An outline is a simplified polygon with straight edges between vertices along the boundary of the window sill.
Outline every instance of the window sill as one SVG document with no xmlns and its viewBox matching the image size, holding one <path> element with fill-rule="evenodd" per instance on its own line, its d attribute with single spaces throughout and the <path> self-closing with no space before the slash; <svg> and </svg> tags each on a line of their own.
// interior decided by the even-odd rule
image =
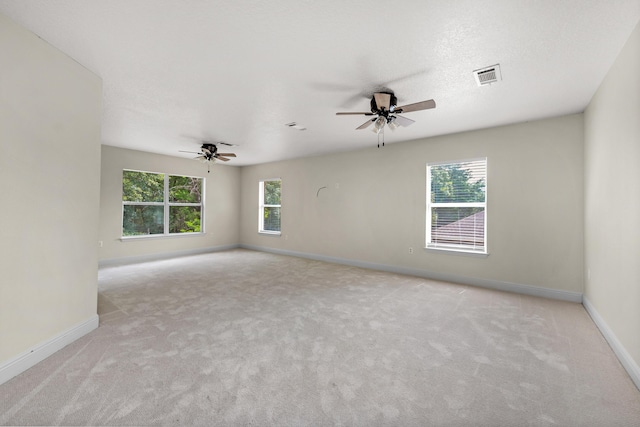
<svg viewBox="0 0 640 427">
<path fill-rule="evenodd" d="M 489 252 L 483 252 L 452 248 L 442 247 L 431 247 L 429 246 L 424 248 L 426 252 L 433 252 L 464 256 L 474 257 L 479 258 L 485 258 L 489 256 Z"/>
<path fill-rule="evenodd" d="M 180 238 L 198 236 L 203 236 L 207 233 L 203 232 L 192 232 L 194 233 L 189 233 L 163 234 L 144 235 L 128 236 L 123 236 L 119 239 L 124 242 L 126 241 L 147 240 L 159 239 L 170 238 Z"/>
<path fill-rule="evenodd" d="M 259 230 L 258 232 L 259 234 L 275 236 L 281 236 L 281 232 L 279 231 L 269 231 Z"/>
</svg>

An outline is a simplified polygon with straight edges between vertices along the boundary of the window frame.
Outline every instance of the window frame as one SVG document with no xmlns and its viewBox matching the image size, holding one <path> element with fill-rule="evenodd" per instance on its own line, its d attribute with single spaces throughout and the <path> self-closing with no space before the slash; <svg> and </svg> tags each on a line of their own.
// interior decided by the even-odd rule
<svg viewBox="0 0 640 427">
<path fill-rule="evenodd" d="M 487 181 L 488 171 L 488 157 L 478 157 L 469 159 L 446 161 L 432 162 L 428 162 L 426 166 L 426 207 L 425 238 L 425 249 L 441 252 L 451 252 L 472 255 L 488 256 L 488 254 L 487 211 L 488 189 Z M 484 202 L 431 202 L 431 197 L 432 193 L 431 188 L 432 179 L 431 168 L 435 166 L 462 164 L 480 161 L 484 161 Z M 436 243 L 432 242 L 432 209 L 446 207 L 454 208 L 458 207 L 479 208 L 483 208 L 484 215 L 483 234 L 483 246 L 475 248 L 470 245 L 466 245 L 442 243 Z"/>
<path fill-rule="evenodd" d="M 264 230 L 264 214 L 265 208 L 279 208 L 280 212 L 280 219 L 282 220 L 282 178 L 271 178 L 269 179 L 263 179 L 259 181 L 259 198 L 258 221 L 258 233 L 279 236 L 282 234 L 282 222 L 280 222 L 280 230 L 277 231 L 273 230 Z M 265 183 L 270 182 L 274 182 L 276 181 L 280 182 L 280 204 L 268 204 L 264 203 L 264 193 Z"/>
<path fill-rule="evenodd" d="M 130 240 L 169 237 L 188 236 L 200 236 L 206 234 L 205 227 L 205 192 L 206 181 L 205 177 L 174 174 L 163 172 L 145 171 L 141 170 L 124 168 L 122 177 L 125 171 L 130 172 L 136 172 L 159 175 L 163 175 L 164 179 L 163 194 L 163 201 L 153 202 L 146 202 L 128 201 L 122 200 L 124 196 L 124 192 L 121 179 L 121 200 L 122 204 L 121 215 L 121 240 Z M 124 210 L 126 205 L 131 206 L 163 206 L 163 233 L 124 236 Z M 170 202 L 170 189 L 169 185 L 171 176 L 178 177 L 195 178 L 201 180 L 201 195 L 199 203 Z M 179 207 L 183 206 L 200 207 L 200 231 L 194 232 L 181 232 L 173 233 L 169 232 L 170 226 L 170 208 L 175 206 Z"/>
</svg>

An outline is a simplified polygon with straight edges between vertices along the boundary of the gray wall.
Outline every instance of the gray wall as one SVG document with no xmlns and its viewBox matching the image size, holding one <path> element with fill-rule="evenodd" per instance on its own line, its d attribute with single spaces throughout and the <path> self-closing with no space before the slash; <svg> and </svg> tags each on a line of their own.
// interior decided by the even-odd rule
<svg viewBox="0 0 640 427">
<path fill-rule="evenodd" d="M 318 255 L 425 271 L 435 276 L 496 281 L 573 292 L 580 294 L 583 289 L 583 116 L 579 114 L 546 120 L 444 136 L 339 154 L 285 161 L 242 168 L 240 242 L 247 246 Z M 473 158 L 488 157 L 487 211 L 488 219 L 488 257 L 476 257 L 439 253 L 425 250 L 426 163 Z M 282 177 L 282 235 L 278 237 L 258 234 L 258 183 L 261 179 Z M 414 248 L 414 253 L 409 255 L 409 247 Z M 372 147 L 376 138 L 372 133 Z M 319 187 L 327 186 L 317 194 Z"/>
<path fill-rule="evenodd" d="M 206 165 L 191 159 L 185 159 L 108 146 L 102 146 L 99 241 L 103 242 L 99 250 L 100 263 L 116 262 L 129 258 L 139 259 L 152 256 L 189 253 L 222 247 L 238 245 L 239 240 L 240 168 L 215 163 L 208 174 Z M 122 232 L 122 169 L 126 169 L 205 177 L 205 234 L 126 240 L 121 240 Z"/>
<path fill-rule="evenodd" d="M 99 194 L 102 84 L 99 78 L 34 34 L 22 28 L 0 14 L 0 175 L 0 193 L 3 199 L 0 214 L 0 370 L 6 362 L 31 353 L 33 349 L 80 325 L 93 322 L 97 327 L 97 242 Z"/>
<path fill-rule="evenodd" d="M 585 113 L 585 268 L 587 277 L 585 287 L 585 305 L 592 306 L 611 333 L 610 340 L 615 350 L 617 340 L 622 348 L 618 355 L 635 374 L 636 383 L 640 388 L 640 25 L 639 23 L 595 95 Z"/>
</svg>

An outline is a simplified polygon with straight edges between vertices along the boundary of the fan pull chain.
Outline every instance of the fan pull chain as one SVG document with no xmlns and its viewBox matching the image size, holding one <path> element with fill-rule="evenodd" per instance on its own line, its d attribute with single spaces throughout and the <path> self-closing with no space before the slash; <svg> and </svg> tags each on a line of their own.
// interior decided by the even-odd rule
<svg viewBox="0 0 640 427">
<path fill-rule="evenodd" d="M 384 148 L 384 128 L 382 128 L 380 132 L 377 134 L 378 140 L 378 148 L 380 148 L 380 135 L 382 135 L 382 145 Z"/>
</svg>

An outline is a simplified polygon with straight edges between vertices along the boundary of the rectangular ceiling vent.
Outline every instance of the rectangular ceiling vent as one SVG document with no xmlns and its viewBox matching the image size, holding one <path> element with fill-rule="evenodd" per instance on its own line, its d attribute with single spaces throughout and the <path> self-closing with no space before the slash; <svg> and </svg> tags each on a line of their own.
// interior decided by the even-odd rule
<svg viewBox="0 0 640 427">
<path fill-rule="evenodd" d="M 290 123 L 285 124 L 285 126 L 298 130 L 303 131 L 307 128 L 295 122 L 292 122 Z"/>
<path fill-rule="evenodd" d="M 473 71 L 476 82 L 478 86 L 482 86 L 490 84 L 497 82 L 502 79 L 501 74 L 500 67 L 499 63 L 491 66 L 476 70 Z"/>
</svg>

